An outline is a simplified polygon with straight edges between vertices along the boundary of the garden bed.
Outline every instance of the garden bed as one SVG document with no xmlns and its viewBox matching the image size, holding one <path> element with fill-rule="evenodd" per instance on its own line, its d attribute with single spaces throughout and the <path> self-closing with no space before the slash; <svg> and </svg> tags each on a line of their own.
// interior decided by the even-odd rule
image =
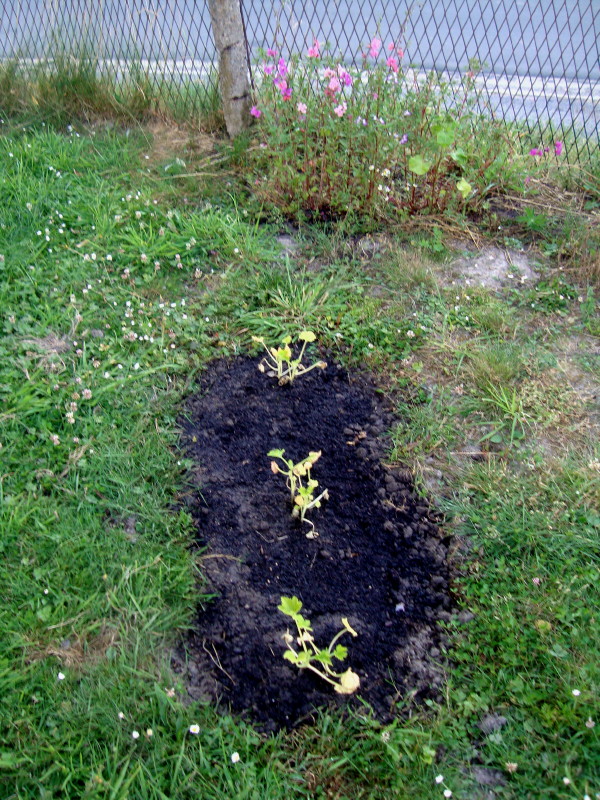
<svg viewBox="0 0 600 800">
<path fill-rule="evenodd" d="M 449 619 L 447 548 L 426 500 L 418 496 L 405 471 L 385 463 L 386 442 L 383 436 L 395 422 L 388 404 L 370 379 L 353 375 L 332 364 L 283 386 L 258 370 L 258 359 L 241 358 L 231 361 L 216 360 L 206 371 L 196 394 L 188 399 L 182 416 L 183 448 L 194 465 L 191 471 L 192 488 L 186 499 L 195 521 L 207 591 L 216 597 L 198 612 L 197 626 L 174 660 L 176 670 L 183 674 L 190 697 L 220 703 L 271 730 L 296 725 L 310 718 L 316 708 L 347 701 L 318 677 L 285 661 L 283 638 L 289 622 L 277 609 L 281 596 L 297 596 L 304 603 L 303 614 L 313 622 L 316 643 L 324 647 L 341 627 L 340 619 L 345 616 L 359 636 L 342 638 L 349 651 L 339 671 L 350 667 L 360 675 L 361 687 L 349 702 L 367 701 L 380 719 L 389 719 L 408 693 L 436 697 L 443 679 L 441 647 L 444 638 L 437 621 Z M 290 494 L 281 475 L 272 474 L 268 452 L 279 447 L 296 462 L 312 451 L 323 451 L 312 473 L 330 497 L 309 514 L 320 535 L 310 539 L 311 526 L 291 517 Z"/>
</svg>

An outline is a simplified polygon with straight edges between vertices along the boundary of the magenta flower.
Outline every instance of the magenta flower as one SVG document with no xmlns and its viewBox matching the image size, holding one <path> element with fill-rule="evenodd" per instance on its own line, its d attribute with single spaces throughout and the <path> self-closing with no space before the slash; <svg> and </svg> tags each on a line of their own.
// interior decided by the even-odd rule
<svg viewBox="0 0 600 800">
<path fill-rule="evenodd" d="M 285 77 L 288 73 L 288 67 L 285 60 L 286 59 L 280 58 L 278 62 L 278 71 L 280 76 Z"/>
<path fill-rule="evenodd" d="M 542 150 L 537 148 L 533 148 L 529 151 L 529 155 L 535 157 L 539 156 L 540 158 L 543 154 Z"/>
<path fill-rule="evenodd" d="M 281 90 L 281 96 L 284 101 L 290 100 L 292 95 L 292 89 L 288 87 L 285 87 L 287 88 Z"/>
<path fill-rule="evenodd" d="M 399 65 L 398 61 L 395 57 L 391 56 L 387 58 L 386 62 L 387 66 L 391 69 L 392 72 L 397 73 L 399 70 Z"/>
<path fill-rule="evenodd" d="M 315 38 L 313 46 L 308 49 L 307 54 L 308 58 L 320 58 L 320 43 Z"/>
<path fill-rule="evenodd" d="M 403 135 L 399 141 L 399 144 L 402 145 L 406 144 L 408 141 L 408 136 L 407 134 L 403 134 Z"/>
<path fill-rule="evenodd" d="M 266 53 L 268 57 L 274 58 L 278 55 L 278 51 L 274 49 L 270 48 L 268 49 L 267 49 Z"/>
<path fill-rule="evenodd" d="M 370 42 L 369 51 L 368 55 L 375 60 L 378 56 L 381 48 L 382 43 L 379 38 L 374 37 Z"/>
<path fill-rule="evenodd" d="M 338 76 L 341 81 L 344 85 L 349 87 L 352 86 L 353 80 L 350 74 L 340 65 L 338 67 Z"/>
<path fill-rule="evenodd" d="M 305 103 L 299 102 L 297 105 L 297 109 L 299 113 L 305 115 L 307 112 L 307 107 Z"/>
<path fill-rule="evenodd" d="M 341 90 L 341 84 L 337 76 L 334 75 L 329 81 L 328 88 L 330 92 L 335 93 Z"/>
<path fill-rule="evenodd" d="M 347 104 L 344 102 L 334 108 L 334 112 L 339 118 L 343 117 L 347 110 Z"/>
<path fill-rule="evenodd" d="M 264 71 L 266 75 L 270 75 L 274 72 L 275 68 L 273 65 L 265 65 L 264 67 Z"/>
<path fill-rule="evenodd" d="M 250 114 L 257 119 L 261 117 L 262 113 L 260 109 L 255 105 L 250 109 Z"/>
<path fill-rule="evenodd" d="M 563 143 L 560 141 L 556 141 L 555 144 L 555 154 L 557 157 L 561 155 L 563 151 Z"/>
</svg>

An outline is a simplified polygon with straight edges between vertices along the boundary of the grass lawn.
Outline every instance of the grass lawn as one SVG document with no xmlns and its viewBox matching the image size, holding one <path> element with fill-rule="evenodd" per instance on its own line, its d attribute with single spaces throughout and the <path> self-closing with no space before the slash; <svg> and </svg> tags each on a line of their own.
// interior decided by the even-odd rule
<svg viewBox="0 0 600 800">
<path fill-rule="evenodd" d="M 551 268 L 552 244 L 546 240 L 535 280 L 508 279 L 501 287 L 480 285 L 448 269 L 449 249 L 441 235 L 390 229 L 384 235 L 349 238 L 314 225 L 301 227 L 292 253 L 284 257 L 274 224 L 259 224 L 259 212 L 234 175 L 203 154 L 163 146 L 143 131 L 58 132 L 39 126 L 5 132 L 0 138 L 0 584 L 0 795 L 4 798 L 90 798 L 156 800 L 195 798 L 496 798 L 600 799 L 600 457 L 598 288 L 576 271 Z M 191 518 L 181 507 L 191 465 L 178 450 L 178 409 L 210 359 L 258 351 L 252 335 L 272 341 L 309 327 L 337 360 L 351 369 L 369 370 L 396 404 L 398 423 L 389 433 L 390 459 L 403 465 L 443 514 L 451 544 L 455 610 L 447 626 L 444 702 L 419 704 L 409 694 L 393 724 L 380 725 L 366 708 L 349 716 L 323 711 L 315 725 L 267 737 L 245 722 L 187 698 L 184 685 L 171 671 L 169 649 L 181 640 L 203 602 L 202 553 L 195 547 Z M 521 246 L 537 223 L 521 221 Z"/>
</svg>

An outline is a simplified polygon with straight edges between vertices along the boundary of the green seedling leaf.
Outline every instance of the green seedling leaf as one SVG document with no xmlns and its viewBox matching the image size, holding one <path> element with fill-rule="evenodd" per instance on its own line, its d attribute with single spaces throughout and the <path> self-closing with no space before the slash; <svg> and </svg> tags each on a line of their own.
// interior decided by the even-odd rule
<svg viewBox="0 0 600 800">
<path fill-rule="evenodd" d="M 291 597 L 286 597 L 282 596 L 280 605 L 278 606 L 278 610 L 287 615 L 292 617 L 298 614 L 302 607 L 302 602 L 295 596 Z"/>
<path fill-rule="evenodd" d="M 282 449 L 273 449 L 267 453 L 268 458 L 269 457 L 278 458 L 282 458 L 286 450 Z"/>
<path fill-rule="evenodd" d="M 299 340 L 307 342 L 314 342 L 316 339 L 316 335 L 311 331 L 307 330 L 301 332 L 298 337 Z"/>
<path fill-rule="evenodd" d="M 463 178 L 461 178 L 457 183 L 457 189 L 460 193 L 465 201 L 469 195 L 470 195 L 472 191 L 472 185 Z"/>
<path fill-rule="evenodd" d="M 411 172 L 420 176 L 424 175 L 428 172 L 431 167 L 431 164 L 425 161 L 421 155 L 413 155 L 408 162 L 408 167 Z"/>
<path fill-rule="evenodd" d="M 294 621 L 295 621 L 299 631 L 312 631 L 312 626 L 310 620 L 306 619 L 300 614 L 294 614 L 293 617 Z"/>
<path fill-rule="evenodd" d="M 295 665 L 298 665 L 299 657 L 298 653 L 292 650 L 287 649 L 282 657 Z"/>
<path fill-rule="evenodd" d="M 322 650 L 314 656 L 315 660 L 328 666 L 331 666 L 332 662 L 332 658 L 330 653 L 326 650 Z"/>
<path fill-rule="evenodd" d="M 334 650 L 332 654 L 336 659 L 340 660 L 344 660 L 347 656 L 348 650 L 344 645 L 338 644 Z"/>
</svg>

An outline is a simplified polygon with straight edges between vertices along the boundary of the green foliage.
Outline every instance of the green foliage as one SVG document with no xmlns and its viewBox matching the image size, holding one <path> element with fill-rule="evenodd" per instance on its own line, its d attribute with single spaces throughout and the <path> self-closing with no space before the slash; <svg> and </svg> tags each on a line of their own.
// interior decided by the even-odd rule
<svg viewBox="0 0 600 800">
<path fill-rule="evenodd" d="M 360 677 L 349 668 L 344 673 L 337 673 L 332 669 L 333 659 L 344 661 L 347 655 L 347 648 L 337 643 L 340 637 L 346 633 L 350 633 L 354 637 L 358 635 L 349 624 L 347 618 L 342 618 L 343 628 L 332 639 L 327 648 L 319 648 L 316 644 L 312 634 L 313 630 L 311 622 L 300 614 L 302 603 L 296 596 L 290 597 L 282 597 L 278 609 L 293 620 L 296 626 L 297 636 L 294 642 L 294 637 L 288 631 L 283 637 L 287 647 L 283 657 L 300 669 L 309 669 L 333 686 L 336 692 L 344 695 L 354 693 L 360 686 Z M 294 648 L 294 643 L 299 649 Z"/>
</svg>

